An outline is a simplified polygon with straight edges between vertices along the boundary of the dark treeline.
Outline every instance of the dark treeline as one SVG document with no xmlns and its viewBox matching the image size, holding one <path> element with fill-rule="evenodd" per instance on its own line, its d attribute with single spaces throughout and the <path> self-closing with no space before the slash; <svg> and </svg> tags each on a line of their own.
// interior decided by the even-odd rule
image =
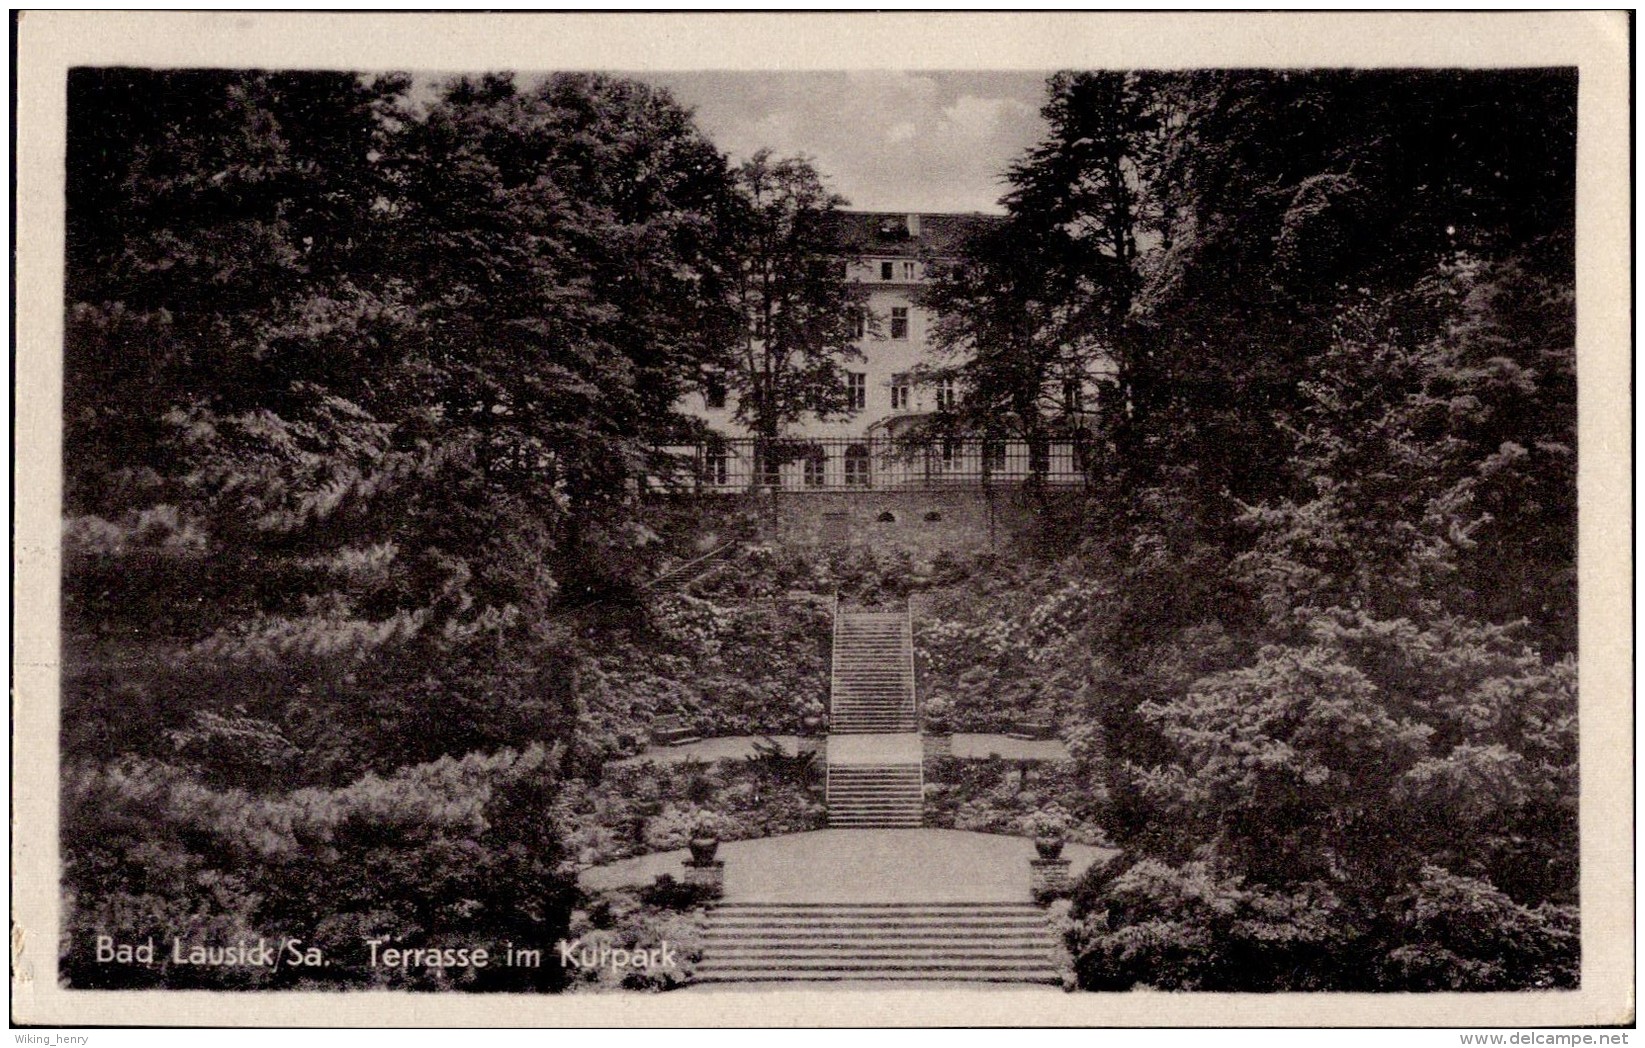
<svg viewBox="0 0 1645 1048">
<path fill-rule="evenodd" d="M 1043 440 L 1066 376 L 1100 373 L 1092 498 L 1067 549 L 1110 589 L 1089 619 L 1088 728 L 1101 739 L 1092 773 L 1104 791 L 1102 822 L 1126 854 L 1082 884 L 1075 907 L 1079 976 L 1087 988 L 1168 987 L 1237 990 L 1497 989 L 1572 984 L 1577 966 L 1575 615 L 1576 428 L 1573 258 L 1576 78 L 1570 71 L 1477 72 L 1066 74 L 1051 81 L 1047 139 L 1010 171 L 1009 218 L 932 290 L 948 346 L 978 350 L 951 367 L 971 390 L 968 421 Z"/>
<path fill-rule="evenodd" d="M 574 905 L 559 778 L 590 773 L 610 747 L 588 714 L 574 607 L 631 592 L 653 541 L 631 495 L 659 445 L 691 429 L 671 405 L 723 374 L 763 432 L 806 410 L 835 410 L 859 300 L 838 278 L 826 212 L 840 203 L 805 164 L 760 158 L 734 169 L 663 91 L 602 75 L 456 79 L 425 103 L 402 76 L 78 69 L 69 77 L 63 708 L 64 975 L 74 986 L 447 984 L 446 977 L 367 969 L 365 939 L 434 946 L 554 942 Z M 1121 857 L 1078 888 L 1073 935 L 1082 985 L 1255 989 L 1492 989 L 1571 984 L 1576 968 L 1574 74 L 1518 73 L 1062 74 L 1049 83 L 1048 138 L 1009 172 L 1008 215 L 931 292 L 968 394 L 965 424 L 1049 440 L 1064 380 L 1103 360 L 1088 497 L 1063 513 L 1044 573 L 1079 573 L 1102 594 L 1084 618 L 1083 712 L 1064 734 L 1100 740 L 1082 766 Z M 97 935 L 128 942 L 296 936 L 328 953 L 323 971 L 126 967 L 96 962 Z M 558 989 L 559 970 L 462 974 L 467 989 Z"/>
</svg>

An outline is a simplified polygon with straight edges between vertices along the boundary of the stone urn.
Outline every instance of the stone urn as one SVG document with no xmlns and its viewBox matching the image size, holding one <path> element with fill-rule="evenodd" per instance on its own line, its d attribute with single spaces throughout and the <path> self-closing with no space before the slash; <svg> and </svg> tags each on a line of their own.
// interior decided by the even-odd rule
<svg viewBox="0 0 1645 1048">
<path fill-rule="evenodd" d="M 719 842 L 716 836 L 708 835 L 692 836 L 688 841 L 688 847 L 693 862 L 702 865 L 706 865 L 714 860 Z"/>
<path fill-rule="evenodd" d="M 1054 860 L 1060 857 L 1065 841 L 1063 837 L 1054 835 L 1042 835 L 1035 838 L 1034 844 L 1040 858 L 1044 860 Z"/>
</svg>

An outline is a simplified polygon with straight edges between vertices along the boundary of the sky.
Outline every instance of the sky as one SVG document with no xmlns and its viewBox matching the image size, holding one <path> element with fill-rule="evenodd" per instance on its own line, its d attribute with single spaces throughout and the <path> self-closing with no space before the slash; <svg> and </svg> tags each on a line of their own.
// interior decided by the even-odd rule
<svg viewBox="0 0 1645 1048">
<path fill-rule="evenodd" d="M 763 147 L 779 156 L 808 155 L 833 190 L 846 197 L 854 210 L 998 212 L 1004 170 L 1043 136 L 1044 125 L 1039 116 L 1047 74 L 1040 72 L 709 72 L 629 74 L 669 89 L 678 102 L 694 110 L 698 125 L 735 164 Z"/>
</svg>

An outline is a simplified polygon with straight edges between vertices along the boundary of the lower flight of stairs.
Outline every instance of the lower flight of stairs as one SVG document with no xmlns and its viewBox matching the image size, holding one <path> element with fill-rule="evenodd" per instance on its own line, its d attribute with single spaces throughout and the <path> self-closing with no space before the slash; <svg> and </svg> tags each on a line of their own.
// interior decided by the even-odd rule
<svg viewBox="0 0 1645 1048">
<path fill-rule="evenodd" d="M 849 765 L 831 764 L 828 769 L 826 801 L 830 828 L 919 828 L 923 820 L 923 783 L 921 766 L 917 764 L 875 764 Z"/>
<path fill-rule="evenodd" d="M 719 903 L 705 917 L 702 960 L 696 967 L 696 982 L 838 981 L 852 980 L 1058 983 L 1058 950 L 1042 910 L 1029 903 L 991 902 L 923 903 L 743 903 Z"/>
</svg>

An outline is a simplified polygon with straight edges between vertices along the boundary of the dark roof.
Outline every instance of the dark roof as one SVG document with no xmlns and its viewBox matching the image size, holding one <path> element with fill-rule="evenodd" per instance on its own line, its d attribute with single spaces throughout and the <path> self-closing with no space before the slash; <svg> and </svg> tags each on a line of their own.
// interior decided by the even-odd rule
<svg viewBox="0 0 1645 1048">
<path fill-rule="evenodd" d="M 1003 220 L 1003 216 L 974 213 L 918 213 L 919 236 L 909 235 L 909 212 L 876 212 L 840 211 L 835 213 L 841 223 L 841 236 L 846 247 L 855 253 L 867 256 L 915 257 L 925 253 L 945 258 L 956 256 L 966 239 L 976 231 Z"/>
</svg>

